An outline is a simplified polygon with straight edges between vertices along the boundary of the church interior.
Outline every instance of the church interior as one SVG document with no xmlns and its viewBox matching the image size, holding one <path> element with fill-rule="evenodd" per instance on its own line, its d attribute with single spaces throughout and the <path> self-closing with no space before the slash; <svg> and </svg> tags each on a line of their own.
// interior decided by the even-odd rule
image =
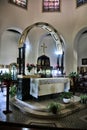
<svg viewBox="0 0 87 130">
<path fill-rule="evenodd" d="M 87 49 L 87 20 L 86 16 L 87 8 L 87 0 L 6 0 L 0 0 L 0 129 L 26 130 L 55 129 L 73 129 L 78 130 L 87 129 Z M 53 108 L 56 109 L 54 113 Z"/>
</svg>

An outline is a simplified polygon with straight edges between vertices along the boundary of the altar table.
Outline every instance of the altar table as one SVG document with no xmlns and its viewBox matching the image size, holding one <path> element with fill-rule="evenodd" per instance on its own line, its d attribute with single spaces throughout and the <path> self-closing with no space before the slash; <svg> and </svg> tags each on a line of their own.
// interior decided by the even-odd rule
<svg viewBox="0 0 87 130">
<path fill-rule="evenodd" d="M 36 98 L 38 98 L 38 97 L 47 95 L 60 93 L 64 91 L 69 91 L 70 87 L 70 79 L 68 78 L 61 77 L 57 77 L 55 78 L 30 78 L 30 95 L 31 95 Z"/>
</svg>

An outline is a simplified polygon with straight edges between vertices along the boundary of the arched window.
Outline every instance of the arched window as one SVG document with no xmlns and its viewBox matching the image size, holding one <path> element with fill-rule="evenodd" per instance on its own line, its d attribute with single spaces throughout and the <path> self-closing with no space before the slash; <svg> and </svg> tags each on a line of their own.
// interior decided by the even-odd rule
<svg viewBox="0 0 87 130">
<path fill-rule="evenodd" d="M 9 3 L 16 5 L 23 8 L 27 9 L 28 0 L 9 0 Z"/>
<path fill-rule="evenodd" d="M 78 7 L 85 4 L 86 2 L 87 4 L 87 0 L 76 0 L 76 6 Z"/>
<path fill-rule="evenodd" d="M 60 0 L 43 0 L 43 12 L 53 12 L 60 11 Z"/>
</svg>

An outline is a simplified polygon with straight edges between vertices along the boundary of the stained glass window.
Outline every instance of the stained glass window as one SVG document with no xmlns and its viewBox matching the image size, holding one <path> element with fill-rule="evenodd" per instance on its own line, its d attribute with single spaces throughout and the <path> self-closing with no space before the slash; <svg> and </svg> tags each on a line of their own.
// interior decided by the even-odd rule
<svg viewBox="0 0 87 130">
<path fill-rule="evenodd" d="M 28 0 L 9 0 L 10 3 L 14 4 L 23 8 L 27 8 L 27 6 Z"/>
<path fill-rule="evenodd" d="M 60 0 L 43 0 L 43 12 L 53 12 L 60 11 Z"/>
<path fill-rule="evenodd" d="M 78 7 L 86 3 L 87 3 L 87 0 L 76 0 L 77 7 Z"/>
</svg>

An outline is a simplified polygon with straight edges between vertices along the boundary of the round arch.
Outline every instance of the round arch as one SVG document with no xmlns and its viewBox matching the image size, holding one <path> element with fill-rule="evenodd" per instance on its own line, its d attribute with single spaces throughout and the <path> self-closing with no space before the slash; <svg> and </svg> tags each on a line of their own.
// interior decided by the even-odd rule
<svg viewBox="0 0 87 130">
<path fill-rule="evenodd" d="M 59 34 L 55 28 L 51 25 L 47 23 L 43 22 L 38 22 L 36 23 L 35 23 L 30 26 L 29 26 L 26 28 L 25 29 L 22 33 L 20 38 L 19 41 L 19 45 L 18 43 L 19 47 L 19 48 L 23 47 L 24 44 L 27 36 L 30 30 L 35 27 L 39 27 L 45 30 L 50 33 L 54 40 L 55 40 L 56 44 L 57 51 L 61 51 L 62 49 L 62 40 Z"/>
<path fill-rule="evenodd" d="M 78 43 L 81 36 L 86 30 L 87 32 L 87 27 L 83 27 L 85 28 L 80 29 L 76 35 L 75 37 L 74 44 L 74 48 L 76 52 L 78 44 Z"/>
<path fill-rule="evenodd" d="M 13 26 L 14 27 L 10 27 L 4 28 L 1 36 L 0 55 L 1 59 L 0 57 L 0 62 L 5 65 L 9 65 L 11 62 L 15 61 L 16 63 L 16 59 L 18 55 L 18 40 L 21 35 L 22 31 L 21 29 Z M 13 49 L 14 48 L 13 50 L 9 48 L 10 45 Z M 6 50 L 4 54 L 3 53 L 6 48 L 7 52 Z"/>
<path fill-rule="evenodd" d="M 74 44 L 74 66 L 75 64 L 74 68 L 77 72 L 78 60 L 78 56 L 77 52 L 78 46 L 79 41 L 84 32 L 87 32 L 87 27 L 83 27 L 85 28 L 80 29 L 76 35 L 75 37 Z"/>
<path fill-rule="evenodd" d="M 28 36 L 28 34 L 31 30 L 32 29 L 35 27 L 38 27 L 47 31 L 51 36 L 55 42 L 56 47 L 56 51 L 57 55 L 63 54 L 62 55 L 62 61 L 60 58 L 57 57 L 57 58 L 59 62 L 59 58 L 61 61 L 61 66 L 63 66 L 63 62 L 64 52 L 63 53 L 64 49 L 63 46 L 64 48 L 64 41 L 61 36 L 53 26 L 47 23 L 43 22 L 39 22 L 35 23 L 31 25 L 26 28 L 25 29 L 22 33 L 18 43 L 19 52 L 19 58 L 21 58 L 20 56 L 22 55 L 24 57 L 21 57 L 24 59 L 23 62 L 24 63 L 19 63 L 20 65 L 18 66 L 21 66 L 21 64 L 23 65 L 23 69 L 21 69 L 21 67 L 19 67 L 20 69 L 19 70 L 20 75 L 21 73 L 25 74 L 26 72 L 26 66 L 25 66 L 27 62 L 28 57 L 26 56 L 28 56 L 26 52 L 25 54 L 25 45 L 26 39 Z M 22 48 L 24 51 L 21 51 Z M 24 54 L 20 54 L 21 52 Z M 23 73 L 22 71 L 23 70 Z"/>
</svg>

